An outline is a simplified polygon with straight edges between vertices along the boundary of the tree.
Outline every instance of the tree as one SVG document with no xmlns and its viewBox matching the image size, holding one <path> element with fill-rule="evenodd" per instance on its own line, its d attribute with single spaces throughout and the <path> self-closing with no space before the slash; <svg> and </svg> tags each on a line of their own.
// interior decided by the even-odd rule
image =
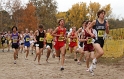
<svg viewBox="0 0 124 79">
<path fill-rule="evenodd" d="M 56 26 L 56 16 L 55 18 L 56 14 L 57 10 L 56 11 L 57 7 L 57 4 L 55 0 L 30 0 L 30 2 L 31 2 L 35 5 L 36 9 L 36 13 L 37 19 L 38 19 L 40 24 L 42 24 L 47 28 L 53 27 Z"/>
<path fill-rule="evenodd" d="M 28 30 L 33 30 L 33 31 L 37 29 L 37 25 L 38 21 L 36 16 L 35 13 L 36 9 L 35 11 L 36 7 L 31 3 L 28 3 L 26 8 L 21 10 L 20 8 L 20 13 L 21 17 L 20 15 L 19 20 L 20 21 L 18 25 L 20 30 L 24 30 L 26 28 L 30 29 Z"/>
</svg>

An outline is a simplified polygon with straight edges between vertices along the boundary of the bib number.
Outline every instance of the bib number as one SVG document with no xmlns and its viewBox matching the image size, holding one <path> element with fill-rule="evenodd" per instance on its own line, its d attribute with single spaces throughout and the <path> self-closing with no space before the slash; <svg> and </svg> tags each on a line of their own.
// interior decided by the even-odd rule
<svg viewBox="0 0 124 79">
<path fill-rule="evenodd" d="M 88 38 L 87 43 L 87 44 L 91 44 L 92 42 L 92 38 Z"/>
<path fill-rule="evenodd" d="M 105 33 L 105 31 L 103 30 L 98 30 L 98 37 L 103 37 Z"/>
<path fill-rule="evenodd" d="M 71 40 L 74 42 L 76 42 L 76 39 Z"/>
<path fill-rule="evenodd" d="M 28 38 L 26 38 L 26 42 L 27 42 L 31 39 Z"/>
<path fill-rule="evenodd" d="M 58 41 L 64 41 L 64 37 L 60 37 L 59 36 Z"/>
<path fill-rule="evenodd" d="M 42 42 L 44 41 L 44 38 L 40 37 L 42 38 L 39 38 L 39 41 Z"/>
<path fill-rule="evenodd" d="M 52 40 L 47 40 L 47 43 L 52 43 Z"/>
<path fill-rule="evenodd" d="M 13 39 L 13 43 L 17 43 L 17 39 Z"/>
</svg>

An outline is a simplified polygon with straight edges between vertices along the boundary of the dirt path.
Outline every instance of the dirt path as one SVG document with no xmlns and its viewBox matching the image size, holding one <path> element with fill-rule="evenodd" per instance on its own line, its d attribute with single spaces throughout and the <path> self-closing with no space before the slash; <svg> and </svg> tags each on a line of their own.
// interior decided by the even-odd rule
<svg viewBox="0 0 124 79">
<path fill-rule="evenodd" d="M 17 64 L 13 64 L 13 52 L 6 52 L 2 53 L 0 49 L 0 79 L 124 79 L 124 59 L 118 63 L 114 65 L 110 66 L 103 65 L 99 64 L 97 64 L 97 69 L 95 71 L 95 76 L 90 76 L 92 75 L 88 72 L 86 72 L 86 66 L 85 62 L 82 61 L 82 65 L 77 65 L 77 63 L 73 61 L 73 60 L 68 53 L 68 55 L 66 55 L 65 68 L 65 70 L 64 71 L 60 71 L 60 63 L 58 63 L 58 60 L 59 59 L 50 57 L 49 59 L 49 63 L 46 63 L 45 58 L 45 52 L 41 59 L 41 64 L 43 65 L 37 65 L 37 61 L 34 62 L 33 59 L 34 59 L 34 55 L 29 54 L 28 60 L 26 60 L 24 59 L 25 55 L 24 53 L 19 53 L 19 57 L 17 61 Z"/>
</svg>

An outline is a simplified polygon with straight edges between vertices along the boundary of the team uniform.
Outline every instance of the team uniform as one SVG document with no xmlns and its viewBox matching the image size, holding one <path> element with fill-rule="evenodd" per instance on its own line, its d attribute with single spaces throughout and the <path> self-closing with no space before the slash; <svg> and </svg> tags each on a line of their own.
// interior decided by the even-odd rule
<svg viewBox="0 0 124 79">
<path fill-rule="evenodd" d="M 70 42 L 69 47 L 74 48 L 76 45 L 77 47 L 77 38 L 70 38 Z M 71 36 L 74 37 L 75 35 L 75 33 L 71 32 Z"/>
<path fill-rule="evenodd" d="M 84 38 L 84 39 L 88 38 L 88 40 L 84 42 L 84 51 L 86 51 L 90 52 L 94 51 L 94 48 L 92 43 L 93 37 L 92 39 L 90 34 L 85 31 L 87 30 L 84 30 L 85 35 Z"/>
<path fill-rule="evenodd" d="M 39 34 L 40 35 L 36 35 L 36 39 L 37 41 L 35 44 L 36 47 L 43 48 L 44 46 L 44 42 L 45 32 L 43 30 L 42 33 L 38 30 Z"/>
<path fill-rule="evenodd" d="M 105 32 L 106 27 L 105 26 L 106 22 L 105 19 L 103 24 L 99 23 L 98 19 L 97 21 L 96 19 L 96 23 L 94 27 L 92 28 L 96 31 L 95 38 L 96 36 L 94 44 L 95 43 L 99 43 L 102 48 L 103 48 L 104 44 L 104 40 Z"/>
<path fill-rule="evenodd" d="M 58 28 L 57 35 L 63 35 L 61 36 L 56 37 L 56 39 L 54 47 L 57 51 L 58 50 L 65 45 L 65 40 L 64 36 L 66 33 L 66 29 L 65 27 L 62 31 L 60 25 Z"/>
<path fill-rule="evenodd" d="M 1 37 L 1 41 L 2 47 L 4 43 L 5 44 L 6 39 L 5 35 L 2 35 Z"/>
<path fill-rule="evenodd" d="M 18 33 L 14 34 L 13 32 L 12 34 L 12 48 L 17 49 L 19 48 L 19 37 Z"/>
<path fill-rule="evenodd" d="M 30 47 L 30 38 L 29 34 L 25 34 L 24 39 L 24 46 L 29 47 Z"/>
<path fill-rule="evenodd" d="M 53 36 L 49 33 L 47 33 L 46 36 L 46 48 L 50 47 L 52 50 L 52 46 Z"/>
</svg>

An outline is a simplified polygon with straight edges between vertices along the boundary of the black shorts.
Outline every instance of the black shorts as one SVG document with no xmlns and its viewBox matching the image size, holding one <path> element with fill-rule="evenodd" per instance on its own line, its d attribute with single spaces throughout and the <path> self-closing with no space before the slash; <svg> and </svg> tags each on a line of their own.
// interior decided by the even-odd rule
<svg viewBox="0 0 124 79">
<path fill-rule="evenodd" d="M 99 40 L 95 40 L 94 44 L 95 43 L 101 44 L 100 45 L 103 49 L 104 44 L 104 40 L 102 39 L 97 39 Z"/>
<path fill-rule="evenodd" d="M 6 41 L 1 41 L 2 46 L 5 42 Z"/>
<path fill-rule="evenodd" d="M 51 50 L 52 48 L 52 43 L 46 43 L 46 46 L 50 46 Z"/>
<path fill-rule="evenodd" d="M 19 48 L 19 44 L 12 44 L 12 48 L 17 49 Z"/>
<path fill-rule="evenodd" d="M 44 43 L 40 42 L 41 43 L 37 43 L 33 44 L 37 47 L 42 48 L 44 47 Z"/>
</svg>

